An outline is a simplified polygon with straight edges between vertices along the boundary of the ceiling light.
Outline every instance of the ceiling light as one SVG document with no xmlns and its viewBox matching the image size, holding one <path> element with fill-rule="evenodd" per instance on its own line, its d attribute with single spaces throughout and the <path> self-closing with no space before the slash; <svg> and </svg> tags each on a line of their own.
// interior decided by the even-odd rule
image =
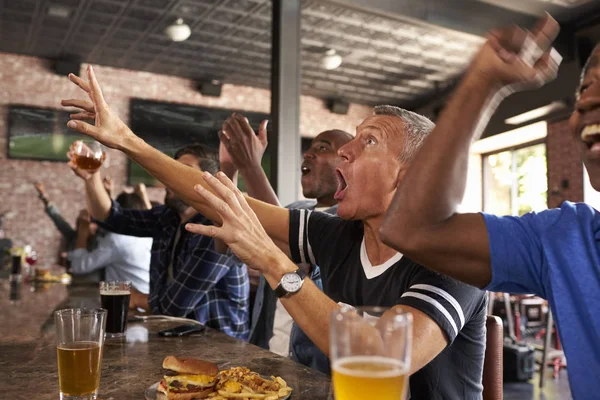
<svg viewBox="0 0 600 400">
<path fill-rule="evenodd" d="M 169 26 L 165 29 L 165 33 L 172 41 L 179 42 L 184 41 L 190 37 L 191 33 L 191 29 L 189 25 L 185 24 L 182 18 L 180 18 L 175 21 L 175 23 Z"/>
<path fill-rule="evenodd" d="M 329 70 L 333 70 L 337 68 L 341 65 L 342 61 L 342 57 L 338 54 L 337 55 L 336 50 L 332 49 L 328 49 L 325 55 L 322 59 L 322 65 L 325 69 Z"/>
<path fill-rule="evenodd" d="M 561 101 L 555 101 L 549 104 L 529 111 L 509 118 L 504 121 L 506 124 L 513 125 L 519 125 L 528 121 L 540 118 L 549 114 L 553 112 L 561 110 L 566 108 L 567 106 L 564 101 L 560 100 Z"/>
<path fill-rule="evenodd" d="M 71 13 L 71 9 L 65 6 L 58 4 L 50 4 L 47 11 L 48 16 L 58 18 L 65 19 L 69 18 L 69 17 Z"/>
</svg>

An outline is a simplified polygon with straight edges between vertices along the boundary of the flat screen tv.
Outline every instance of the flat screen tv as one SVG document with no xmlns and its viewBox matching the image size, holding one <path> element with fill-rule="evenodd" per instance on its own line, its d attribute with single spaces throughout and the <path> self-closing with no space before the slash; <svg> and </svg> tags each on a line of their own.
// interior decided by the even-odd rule
<svg viewBox="0 0 600 400">
<path fill-rule="evenodd" d="M 64 162 L 68 161 L 66 154 L 71 144 L 76 140 L 90 140 L 84 136 L 66 127 L 70 112 L 62 110 L 18 105 L 8 105 L 8 158 L 20 159 L 56 161 Z"/>
<path fill-rule="evenodd" d="M 194 143 L 201 143 L 218 150 L 219 145 L 218 132 L 226 118 L 238 110 L 205 107 L 201 106 L 159 102 L 149 100 L 133 99 L 130 104 L 130 126 L 133 132 L 154 147 L 172 157 L 176 150 L 186 145 Z M 159 182 L 149 174 L 134 161 L 129 162 L 128 182 L 131 186 L 141 182 L 151 186 L 159 186 Z M 269 119 L 269 115 L 264 113 L 238 111 L 247 117 L 253 129 L 257 131 L 260 124 L 264 119 Z M 263 158 L 262 166 L 270 180 L 271 177 L 271 155 L 268 148 Z M 239 188 L 243 189 L 243 182 L 240 182 Z"/>
</svg>

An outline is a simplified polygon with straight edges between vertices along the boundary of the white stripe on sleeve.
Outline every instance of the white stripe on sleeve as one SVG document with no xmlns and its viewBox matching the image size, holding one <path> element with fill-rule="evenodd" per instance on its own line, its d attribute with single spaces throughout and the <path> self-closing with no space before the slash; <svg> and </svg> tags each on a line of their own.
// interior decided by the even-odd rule
<svg viewBox="0 0 600 400">
<path fill-rule="evenodd" d="M 417 298 L 426 302 L 432 305 L 442 313 L 446 318 L 452 327 L 454 331 L 454 336 L 458 335 L 458 330 L 453 317 L 450 314 L 438 301 L 431 297 L 421 293 L 408 291 L 404 293 L 401 297 L 412 297 Z"/>
<path fill-rule="evenodd" d="M 316 265 L 315 257 L 314 256 L 310 242 L 310 238 L 308 230 L 310 218 L 312 211 L 307 211 L 306 224 L 306 238 L 308 250 L 308 254 L 310 261 L 311 265 Z"/>
<path fill-rule="evenodd" d="M 300 262 L 303 263 L 307 263 L 304 252 L 304 239 L 305 221 L 305 216 L 306 210 L 301 209 L 300 211 L 299 209 L 299 228 L 298 241 L 300 258 Z"/>
<path fill-rule="evenodd" d="M 446 300 L 453 306 L 457 313 L 459 317 L 460 323 L 460 330 L 464 326 L 465 322 L 464 314 L 462 308 L 458 302 L 454 297 L 444 290 L 435 286 L 427 284 L 417 284 L 410 287 L 409 289 L 418 289 L 426 291 L 432 292 L 442 297 Z"/>
</svg>

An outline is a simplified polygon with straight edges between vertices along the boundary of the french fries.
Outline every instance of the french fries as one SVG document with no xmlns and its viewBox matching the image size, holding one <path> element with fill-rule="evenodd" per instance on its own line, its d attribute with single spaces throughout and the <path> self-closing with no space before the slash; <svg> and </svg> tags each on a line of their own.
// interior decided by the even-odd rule
<svg viewBox="0 0 600 400">
<path fill-rule="evenodd" d="M 216 388 L 217 390 L 209 395 L 210 400 L 228 400 L 232 399 L 249 400 L 253 399 L 272 400 L 279 400 L 286 397 L 291 393 L 293 389 L 287 385 L 286 381 L 280 377 L 271 376 L 270 380 L 263 377 L 247 368 L 239 367 L 235 367 L 220 372 L 220 379 Z"/>
</svg>

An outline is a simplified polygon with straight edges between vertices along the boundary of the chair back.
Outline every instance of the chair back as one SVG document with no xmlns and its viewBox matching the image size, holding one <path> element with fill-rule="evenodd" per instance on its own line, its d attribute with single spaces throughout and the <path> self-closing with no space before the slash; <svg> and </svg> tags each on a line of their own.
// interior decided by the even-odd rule
<svg viewBox="0 0 600 400">
<path fill-rule="evenodd" d="M 488 315 L 486 321 L 486 346 L 483 373 L 483 400 L 503 400 L 503 324 L 501 318 L 497 316 Z"/>
</svg>

